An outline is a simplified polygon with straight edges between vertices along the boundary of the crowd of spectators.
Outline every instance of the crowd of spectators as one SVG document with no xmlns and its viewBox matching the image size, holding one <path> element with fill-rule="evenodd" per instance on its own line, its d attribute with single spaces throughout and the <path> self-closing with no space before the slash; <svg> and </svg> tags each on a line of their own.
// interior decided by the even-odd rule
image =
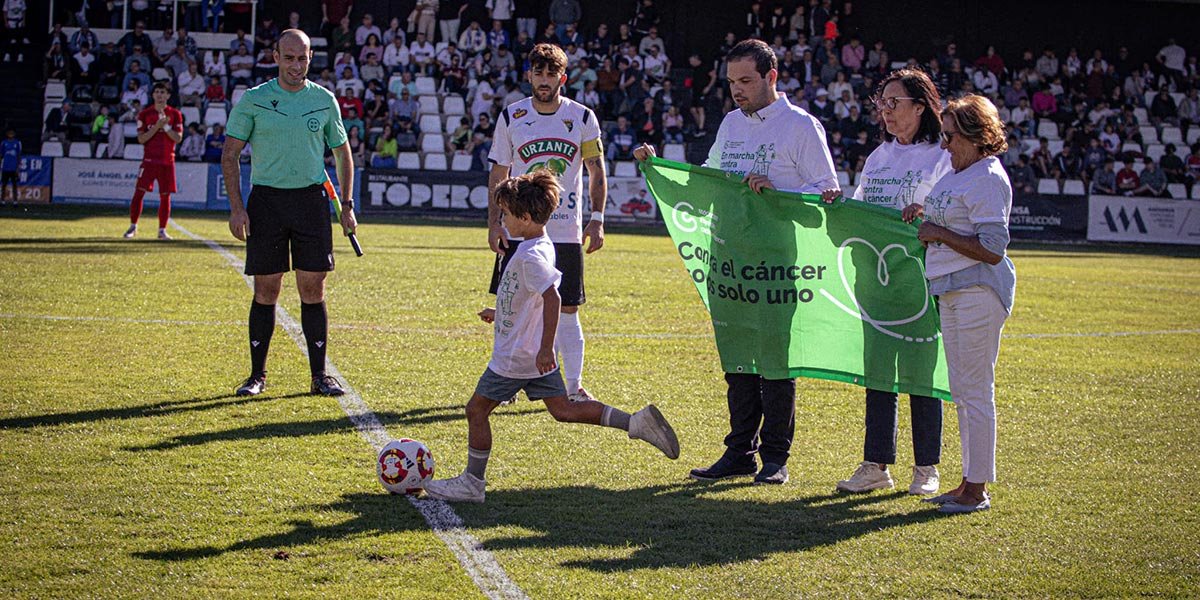
<svg viewBox="0 0 1200 600">
<path fill-rule="evenodd" d="M 305 25 L 294 12 L 282 27 L 266 17 L 251 37 L 241 28 L 228 49 L 199 49 L 185 27 L 151 35 L 141 21 L 118 41 L 96 49 L 96 37 L 85 26 L 68 38 L 56 26 L 46 58 L 46 77 L 92 86 L 97 104 L 108 107 L 90 116 L 94 138 L 118 144 L 107 123 L 131 120 L 145 103 L 152 69 L 164 68 L 174 83 L 175 101 L 201 109 L 234 100 L 238 88 L 263 82 L 276 74 L 270 49 L 282 28 L 299 27 L 327 42 L 310 69 L 310 78 L 336 94 L 358 164 L 393 166 L 399 153 L 419 150 L 423 96 L 430 81 L 439 98 L 461 99 L 462 114 L 439 115 L 446 152 L 471 154 L 473 169 L 483 169 L 495 121 L 503 106 L 528 95 L 527 54 L 537 42 L 562 45 L 570 61 L 564 94 L 592 108 L 605 125 L 607 158 L 627 161 L 638 144 L 709 144 L 719 115 L 733 108 L 725 87 L 723 56 L 738 39 L 755 36 L 769 43 L 779 58 L 778 89 L 823 122 L 834 160 L 852 181 L 880 139 L 881 121 L 872 99 L 877 82 L 899 65 L 926 70 L 945 99 L 971 92 L 991 97 L 1009 128 L 1009 152 L 1003 157 L 1018 192 L 1034 191 L 1042 179 L 1079 180 L 1095 192 L 1164 195 L 1167 183 L 1192 184 L 1200 174 L 1200 145 L 1184 143 L 1200 118 L 1198 58 L 1171 40 L 1153 57 L 1133 57 L 1124 46 L 1111 56 L 1096 48 L 1085 58 L 1077 48 L 1024 49 L 1010 56 L 991 45 L 974 60 L 960 55 L 953 41 L 922 58 L 895 59 L 883 39 L 862 40 L 851 2 L 807 0 L 791 3 L 750 3 L 739 30 L 729 31 L 711 55 L 694 54 L 681 61 L 671 59 L 659 30 L 660 14 L 654 0 L 638 0 L 631 20 L 580 30 L 583 8 L 579 0 L 555 0 L 546 14 L 532 14 L 523 0 L 487 0 L 487 17 L 467 11 L 467 1 L 420 1 L 406 20 L 394 18 L 384 25 L 365 13 L 352 24 L 348 1 L 322 0 L 322 24 Z M 222 134 L 193 123 L 180 152 L 188 159 L 208 159 Z M 50 117 L 69 120 L 72 110 L 66 105 Z"/>
</svg>

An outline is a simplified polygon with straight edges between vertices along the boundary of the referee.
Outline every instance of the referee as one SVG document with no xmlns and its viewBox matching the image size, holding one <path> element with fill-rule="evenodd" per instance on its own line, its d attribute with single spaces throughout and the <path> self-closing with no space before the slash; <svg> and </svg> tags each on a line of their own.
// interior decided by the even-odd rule
<svg viewBox="0 0 1200 600">
<path fill-rule="evenodd" d="M 307 345 L 311 375 L 311 393 L 335 396 L 345 393 L 338 380 L 325 374 L 328 320 L 324 296 L 325 277 L 334 267 L 329 207 L 323 184 L 327 177 L 324 165 L 325 147 L 333 149 L 342 200 L 342 226 L 352 232 L 357 228 L 353 208 L 353 161 L 336 99 L 328 90 L 306 79 L 312 55 L 309 37 L 298 29 L 288 29 L 281 34 L 273 55 L 279 69 L 278 77 L 247 91 L 229 115 L 221 164 L 231 209 L 229 227 L 235 238 L 246 241 L 245 274 L 254 276 L 254 296 L 248 322 L 251 362 L 251 374 L 237 390 L 237 395 L 256 395 L 264 391 L 266 382 L 266 360 L 275 322 L 275 309 L 284 273 L 294 267 L 301 303 L 301 323 Z M 248 142 L 252 147 L 251 192 L 245 207 L 241 197 L 239 155 Z"/>
</svg>

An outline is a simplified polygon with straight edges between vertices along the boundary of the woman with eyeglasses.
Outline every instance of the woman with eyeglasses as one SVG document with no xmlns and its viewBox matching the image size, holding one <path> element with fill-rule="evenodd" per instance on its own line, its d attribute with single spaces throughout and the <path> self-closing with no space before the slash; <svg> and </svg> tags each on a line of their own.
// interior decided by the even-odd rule
<svg viewBox="0 0 1200 600">
<path fill-rule="evenodd" d="M 867 156 L 853 199 L 899 210 L 906 221 L 912 221 L 933 186 L 951 170 L 950 155 L 938 146 L 941 102 L 936 86 L 924 72 L 908 69 L 893 72 L 881 82 L 873 102 L 884 124 L 884 142 Z M 868 389 L 866 393 L 864 458 L 850 477 L 837 483 L 837 490 L 855 493 L 894 488 L 894 481 L 887 467 L 896 462 L 898 421 L 898 394 L 890 389 Z M 937 398 L 910 394 L 914 465 L 909 493 L 915 495 L 933 494 L 938 491 L 942 424 L 942 404 Z M 920 363 L 915 356 L 899 354 L 889 357 L 888 365 L 903 372 L 907 366 Z M 831 203 L 843 193 L 835 189 L 823 192 L 824 202 Z M 865 358 L 877 361 L 880 353 L 873 349 Z"/>
<path fill-rule="evenodd" d="M 962 513 L 988 509 L 991 504 L 985 485 L 995 480 L 996 429 L 994 387 L 1001 331 L 1013 305 L 1016 279 L 1015 267 L 1006 254 L 1009 238 L 1008 222 L 1012 203 L 1012 186 L 999 157 L 1007 148 L 1005 129 L 994 103 L 979 95 L 969 95 L 950 101 L 942 116 L 941 147 L 949 151 L 953 171 L 940 179 L 926 198 L 918 238 L 927 245 L 926 273 L 931 293 L 937 297 L 951 393 L 956 405 L 959 422 L 963 480 L 954 490 L 925 501 L 941 504 L 941 512 Z"/>
</svg>

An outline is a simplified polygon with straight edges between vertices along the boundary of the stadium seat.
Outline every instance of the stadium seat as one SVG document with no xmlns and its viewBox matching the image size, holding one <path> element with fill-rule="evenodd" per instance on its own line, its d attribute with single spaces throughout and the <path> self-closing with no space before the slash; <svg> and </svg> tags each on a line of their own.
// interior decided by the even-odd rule
<svg viewBox="0 0 1200 600">
<path fill-rule="evenodd" d="M 1186 141 L 1189 146 L 1198 142 L 1200 142 L 1200 125 L 1193 124 L 1189 129 L 1186 136 Z"/>
<path fill-rule="evenodd" d="M 420 116 L 418 126 L 422 132 L 440 132 L 443 130 L 440 116 L 435 113 L 427 113 Z"/>
<path fill-rule="evenodd" d="M 665 144 L 663 156 L 665 159 L 680 162 L 686 162 L 685 146 L 681 144 Z"/>
<path fill-rule="evenodd" d="M 1052 157 L 1057 155 L 1061 152 L 1064 145 L 1064 140 L 1049 140 L 1048 147 Z"/>
<path fill-rule="evenodd" d="M 90 143 L 84 142 L 72 143 L 68 151 L 68 156 L 72 158 L 92 158 Z"/>
<path fill-rule="evenodd" d="M 63 146 L 61 142 L 55 141 L 47 141 L 42 143 L 41 155 L 45 157 L 60 157 L 64 156 Z"/>
<path fill-rule="evenodd" d="M 223 106 L 216 106 L 214 102 L 214 105 L 210 105 L 205 112 L 204 117 L 204 125 L 211 126 L 215 124 L 225 125 L 227 121 L 227 115 Z"/>
<path fill-rule="evenodd" d="M 850 186 L 850 178 L 849 173 L 844 171 L 838 170 L 836 174 L 839 185 L 844 189 Z"/>
<path fill-rule="evenodd" d="M 1050 140 L 1055 140 L 1059 139 L 1059 134 L 1057 124 L 1049 119 L 1041 119 L 1038 125 L 1037 132 L 1037 137 L 1045 137 Z"/>
<path fill-rule="evenodd" d="M 153 81 L 157 81 L 170 80 L 172 79 L 170 72 L 165 68 L 161 67 L 157 67 L 152 70 L 151 76 Z"/>
<path fill-rule="evenodd" d="M 447 166 L 446 155 L 441 152 L 431 152 L 424 155 L 424 162 L 423 167 L 425 170 L 438 171 L 443 171 L 447 170 Z"/>
<path fill-rule="evenodd" d="M 44 102 L 60 104 L 66 97 L 66 88 L 64 83 L 60 81 L 49 81 L 46 85 L 44 92 Z"/>
<path fill-rule="evenodd" d="M 120 89 L 115 85 L 102 85 L 98 87 L 96 99 L 102 104 L 117 104 L 120 99 Z"/>
<path fill-rule="evenodd" d="M 462 97 L 455 94 L 451 94 L 444 99 L 442 112 L 448 115 L 462 115 L 466 112 L 464 99 Z"/>
<path fill-rule="evenodd" d="M 456 152 L 452 155 L 451 170 L 456 171 L 469 171 L 471 167 L 472 161 L 471 155 L 463 152 Z"/>
<path fill-rule="evenodd" d="M 313 54 L 310 65 L 310 72 L 316 72 L 318 73 L 329 66 L 329 57 L 328 52 L 322 51 L 314 51 Z"/>
<path fill-rule="evenodd" d="M 121 124 L 123 131 L 123 136 L 127 139 L 133 139 L 137 137 L 137 122 L 126 122 Z"/>
<path fill-rule="evenodd" d="M 398 154 L 397 165 L 398 169 L 418 170 L 421 168 L 420 159 L 420 155 L 415 152 L 402 152 Z"/>
<path fill-rule="evenodd" d="M 1046 178 L 1038 180 L 1038 188 L 1037 190 L 1039 194 L 1059 194 L 1060 192 L 1057 180 L 1049 178 Z"/>
<path fill-rule="evenodd" d="M 1155 127 L 1146 125 L 1139 126 L 1139 132 L 1142 138 L 1143 144 L 1152 144 L 1158 142 L 1158 133 Z"/>
<path fill-rule="evenodd" d="M 435 114 L 440 112 L 438 98 L 432 95 L 418 96 L 419 111 L 423 114 Z"/>
<path fill-rule="evenodd" d="M 436 95 L 436 83 L 433 77 L 419 76 L 415 79 L 416 87 L 417 96 Z"/>
<path fill-rule="evenodd" d="M 1140 154 L 1143 152 L 1142 146 L 1135 142 L 1127 141 L 1122 144 L 1121 148 L 1121 152 L 1132 152 Z"/>
<path fill-rule="evenodd" d="M 237 85 L 233 90 L 230 99 L 230 103 L 232 107 L 237 104 L 246 92 L 247 88 L 242 85 Z"/>
<path fill-rule="evenodd" d="M 201 116 L 199 108 L 190 105 L 186 105 L 179 108 L 182 115 L 185 125 L 193 123 L 197 123 L 201 121 Z"/>
<path fill-rule="evenodd" d="M 123 158 L 126 160 L 142 160 L 144 155 L 144 146 L 137 144 L 127 144 L 124 149 Z"/>
<path fill-rule="evenodd" d="M 1171 143 L 1178 145 L 1177 146 L 1183 143 L 1183 136 L 1180 128 L 1171 126 L 1168 126 L 1163 128 L 1161 135 L 1162 144 Z"/>
<path fill-rule="evenodd" d="M 1137 107 L 1133 109 L 1134 115 L 1138 122 L 1139 123 L 1148 123 L 1149 119 L 1147 109 L 1143 107 Z"/>
<path fill-rule="evenodd" d="M 629 177 L 631 178 L 638 177 L 638 172 L 634 162 L 630 161 L 618 161 L 614 163 L 613 177 Z"/>
<path fill-rule="evenodd" d="M 89 103 L 93 101 L 94 97 L 91 85 L 84 84 L 73 86 L 70 95 L 71 101 L 77 103 Z"/>
<path fill-rule="evenodd" d="M 97 145 L 94 154 L 94 158 L 104 158 L 108 148 L 108 143 L 101 143 Z"/>
<path fill-rule="evenodd" d="M 1144 105 L 1148 107 L 1152 105 L 1154 99 L 1158 92 L 1157 90 L 1150 89 L 1144 92 Z"/>
<path fill-rule="evenodd" d="M 1188 198 L 1187 187 L 1184 183 L 1168 183 L 1167 189 L 1173 199 L 1184 199 Z"/>
<path fill-rule="evenodd" d="M 445 152 L 445 140 L 441 133 L 421 133 L 419 146 L 422 153 L 441 153 Z"/>
<path fill-rule="evenodd" d="M 42 117 L 43 125 L 43 131 L 44 129 L 44 123 L 50 112 L 55 108 L 60 108 L 62 103 L 46 103 L 43 108 L 43 113 Z"/>
<path fill-rule="evenodd" d="M 462 117 L 461 115 L 448 115 L 444 120 L 443 127 L 443 131 L 448 137 L 455 131 L 459 124 Z"/>
<path fill-rule="evenodd" d="M 1065 195 L 1069 195 L 1082 196 L 1086 194 L 1085 188 L 1082 180 L 1071 179 L 1064 181 L 1062 192 Z"/>
<path fill-rule="evenodd" d="M 1161 158 L 1165 153 L 1165 146 L 1162 144 L 1150 144 L 1145 149 L 1145 156 L 1152 159 L 1156 162 L 1159 162 Z"/>
</svg>

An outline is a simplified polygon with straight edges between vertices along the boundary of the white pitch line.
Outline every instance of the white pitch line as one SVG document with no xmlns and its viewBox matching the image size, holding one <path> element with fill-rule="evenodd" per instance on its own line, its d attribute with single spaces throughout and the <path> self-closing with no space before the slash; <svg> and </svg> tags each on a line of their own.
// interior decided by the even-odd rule
<svg viewBox="0 0 1200 600">
<path fill-rule="evenodd" d="M 1176 330 L 1138 331 L 1114 332 L 1089 332 L 1067 333 L 1042 333 L 1020 334 L 1004 334 L 1003 338 L 1018 339 L 1076 338 L 1097 337 L 1116 337 L 1139 336 L 1168 335 L 1177 335 L 1200 334 L 1200 329 L 1180 329 Z"/>
<path fill-rule="evenodd" d="M 527 595 L 510 579 L 491 553 L 467 531 L 462 520 L 447 503 L 439 500 L 422 500 L 407 495 L 408 500 L 422 515 L 435 533 L 454 554 L 473 581 L 489 599 L 528 599 Z M 378 452 L 391 438 L 377 417 L 328 358 L 326 358 L 326 371 L 344 381 L 346 393 L 338 398 L 339 403 L 363 438 Z M 191 232 L 171 219 L 171 224 L 184 235 L 204 244 L 221 255 L 232 268 L 243 273 L 244 262 L 215 242 Z M 307 349 L 301 326 L 283 307 L 276 305 L 277 320 L 303 353 L 307 357 Z M 242 274 L 243 278 L 253 290 L 253 277 Z"/>
</svg>

